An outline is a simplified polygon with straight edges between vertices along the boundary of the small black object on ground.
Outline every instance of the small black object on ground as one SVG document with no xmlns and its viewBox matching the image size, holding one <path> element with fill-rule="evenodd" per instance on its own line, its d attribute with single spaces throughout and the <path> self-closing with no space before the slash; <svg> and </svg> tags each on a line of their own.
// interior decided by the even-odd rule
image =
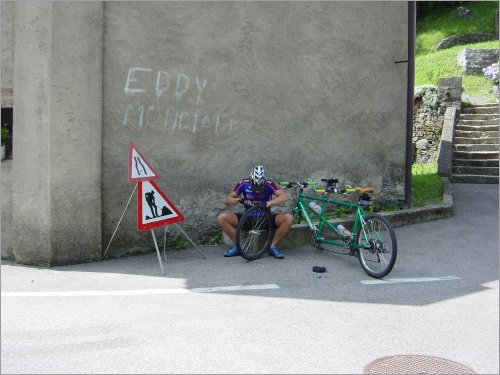
<svg viewBox="0 0 500 375">
<path fill-rule="evenodd" d="M 326 267 L 317 266 L 313 266 L 313 272 L 320 273 L 322 273 L 326 272 Z"/>
</svg>

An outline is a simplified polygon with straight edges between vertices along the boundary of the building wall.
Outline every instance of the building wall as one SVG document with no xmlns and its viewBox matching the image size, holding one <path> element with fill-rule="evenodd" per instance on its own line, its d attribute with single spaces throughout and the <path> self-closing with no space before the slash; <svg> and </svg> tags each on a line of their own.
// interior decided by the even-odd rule
<svg viewBox="0 0 500 375">
<path fill-rule="evenodd" d="M 12 1 L 2 1 L 0 5 L 1 31 L 1 36 L 0 40 L 1 48 L 1 85 L 2 89 L 12 89 L 13 85 L 13 67 L 14 47 L 15 23 L 14 19 L 15 15 L 15 3 Z"/>
<path fill-rule="evenodd" d="M 99 2 L 15 2 L 15 33 L 13 74 L 14 100 L 14 117 L 12 175 L 12 232 L 7 236 L 12 242 L 2 241 L 2 256 L 12 254 L 18 262 L 30 264 L 49 265 L 88 261 L 100 257 L 101 247 L 101 184 L 102 74 L 103 4 Z"/>
<path fill-rule="evenodd" d="M 133 142 L 161 177 L 157 183 L 186 216 L 185 226 L 193 237 L 216 225 L 216 215 L 224 209 L 223 198 L 240 178 L 247 177 L 253 164 L 263 163 L 270 177 L 276 179 L 299 179 L 337 176 L 341 181 L 373 186 L 392 200 L 403 200 L 406 91 L 406 65 L 393 63 L 407 58 L 407 2 L 257 2 L 119 3 L 105 3 L 105 20 L 103 144 L 103 238 L 108 242 L 133 188 L 127 181 L 127 154 L 129 142 Z M 136 232 L 135 208 L 128 211 L 109 253 L 120 254 L 127 242 L 151 247 L 151 235 Z"/>
<path fill-rule="evenodd" d="M 344 183 L 374 186 L 381 200 L 402 201 L 404 197 L 404 169 L 406 113 L 406 64 L 393 63 L 407 58 L 407 2 L 84 2 L 80 3 L 48 2 L 57 18 L 52 17 L 51 72 L 57 67 L 66 73 L 46 78 L 51 83 L 50 120 L 59 141 L 68 144 L 49 160 L 54 167 L 75 149 L 80 151 L 75 160 L 67 159 L 61 172 L 53 174 L 58 186 L 49 185 L 43 198 L 48 210 L 58 210 L 57 221 L 65 219 L 65 210 L 71 211 L 71 198 L 54 205 L 58 197 L 65 197 L 65 187 L 70 187 L 67 176 L 76 176 L 80 187 L 83 176 L 90 172 L 91 194 L 83 194 L 85 198 L 99 200 L 100 216 L 95 206 L 80 217 L 87 225 L 99 223 L 102 232 L 101 242 L 93 240 L 94 246 L 105 249 L 135 186 L 128 182 L 128 146 L 132 141 L 160 176 L 157 185 L 187 218 L 183 226 L 192 237 L 199 240 L 217 225 L 216 216 L 224 207 L 223 198 L 240 179 L 246 177 L 254 164 L 263 163 L 270 178 L 293 180 L 336 176 Z M 134 197 L 107 254 L 113 256 L 152 248 L 151 234 L 136 230 L 136 201 Z M 91 147 L 83 144 L 77 133 L 64 136 L 71 119 L 60 108 L 58 99 L 73 105 L 84 102 L 87 119 L 80 110 L 77 123 L 102 135 L 102 143 L 90 133 L 85 134 Z M 89 30 L 82 30 L 66 15 L 81 4 L 101 4 L 103 19 L 89 11 L 82 17 Z M 88 56 L 98 51 L 88 46 L 100 46 L 102 50 L 102 76 L 96 67 L 75 78 L 67 64 L 77 69 L 96 62 Z M 82 61 L 59 59 L 59 54 L 71 54 L 78 41 L 86 47 Z M 71 249 L 64 255 L 64 247 L 53 243 L 53 248 L 58 247 L 56 258 L 66 262 L 80 260 Z M 89 235 L 89 231 L 72 231 L 73 221 L 52 238 L 68 233 L 76 237 Z M 102 186 L 96 191 L 95 169 L 99 170 Z M 73 90 L 57 91 L 68 80 Z M 81 188 L 68 191 L 71 196 L 81 195 Z M 102 30 L 102 46 L 98 41 L 100 37 L 91 30 Z M 102 108 L 102 119 L 91 115 Z M 27 85 L 16 99 L 21 100 Z M 44 139 L 45 146 L 54 141 Z M 93 153 L 87 160 L 85 152 Z"/>
</svg>

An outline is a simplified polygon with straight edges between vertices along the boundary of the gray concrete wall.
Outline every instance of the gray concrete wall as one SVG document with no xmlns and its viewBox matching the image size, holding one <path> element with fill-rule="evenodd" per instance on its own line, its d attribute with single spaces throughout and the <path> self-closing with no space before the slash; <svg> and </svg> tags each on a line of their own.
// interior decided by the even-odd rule
<svg viewBox="0 0 500 375">
<path fill-rule="evenodd" d="M 183 226 L 194 239 L 200 240 L 216 227 L 216 215 L 224 209 L 223 198 L 239 179 L 246 177 L 254 163 L 264 163 L 270 177 L 279 180 L 336 176 L 343 182 L 376 187 L 376 200 L 403 201 L 407 65 L 393 63 L 407 58 L 407 2 L 16 2 L 13 65 L 14 109 L 14 152 L 12 164 L 12 227 L 10 248 L 2 243 L 2 257 L 12 253 L 17 261 L 32 264 L 57 264 L 96 260 L 108 243 L 135 185 L 127 181 L 128 144 L 133 141 L 159 175 L 158 185 L 187 218 Z M 112 256 L 152 249 L 150 232 L 137 232 L 136 201 L 134 197 L 107 255 Z"/>
<path fill-rule="evenodd" d="M 0 39 L 1 51 L 1 107 L 11 106 L 12 101 L 13 71 L 14 39 L 14 24 L 15 6 L 14 2 L 8 1 L 2 1 L 0 4 L 0 25 L 1 35 Z M 2 256 L 13 258 L 12 240 L 12 161 L 5 160 L 1 162 L 1 172 L 0 176 L 1 184 L 1 217 L 0 221 L 1 231 L 1 250 Z"/>
<path fill-rule="evenodd" d="M 0 40 L 1 48 L 1 89 L 12 89 L 13 85 L 13 62 L 14 52 L 15 24 L 15 3 L 12 1 L 2 1 L 0 4 L 0 10 L 1 36 Z"/>
<path fill-rule="evenodd" d="M 50 66 L 52 29 L 51 24 L 51 4 L 45 2 L 29 3 L 16 3 L 16 18 L 14 66 L 14 116 L 13 121 L 15 128 L 13 135 L 14 152 L 13 157 L 13 219 L 15 231 L 13 248 L 16 260 L 23 263 L 42 264 L 51 260 L 50 238 L 51 221 L 50 208 L 49 150 L 50 140 Z"/>
<path fill-rule="evenodd" d="M 101 249 L 101 187 L 102 65 L 103 5 L 99 2 L 17 2 L 16 6 L 14 70 L 14 149 L 12 173 L 14 238 L 13 251 L 16 260 L 23 263 L 48 265 L 87 261 L 99 258 Z"/>
<path fill-rule="evenodd" d="M 102 121 L 102 74 L 103 4 L 99 2 L 69 2 L 53 2 L 53 26 L 51 68 L 52 81 L 51 90 L 51 145 L 50 152 L 51 178 L 50 184 L 52 227 L 52 243 L 53 259 L 63 263 L 99 259 L 101 254 L 101 143 Z"/>
<path fill-rule="evenodd" d="M 13 234 L 13 222 L 12 215 L 13 217 L 12 196 L 12 160 L 5 160 L 1 162 L 1 206 L 1 218 L 0 222 L 1 228 L 1 254 L 2 258 L 7 258 L 14 259 L 13 248 L 13 243 L 14 239 Z"/>
<path fill-rule="evenodd" d="M 103 244 L 107 244 L 133 188 L 127 181 L 127 155 L 129 142 L 133 142 L 160 175 L 159 186 L 186 216 L 185 228 L 195 237 L 216 225 L 216 216 L 223 208 L 222 199 L 240 178 L 246 177 L 254 163 L 264 163 L 270 177 L 278 180 L 335 176 L 344 182 L 373 186 L 386 200 L 403 201 L 404 157 L 405 153 L 406 65 L 393 63 L 407 58 L 407 2 L 105 2 L 103 114 Z M 135 203 L 127 212 L 109 252 L 111 256 L 152 245 L 150 234 L 136 231 Z"/>
</svg>

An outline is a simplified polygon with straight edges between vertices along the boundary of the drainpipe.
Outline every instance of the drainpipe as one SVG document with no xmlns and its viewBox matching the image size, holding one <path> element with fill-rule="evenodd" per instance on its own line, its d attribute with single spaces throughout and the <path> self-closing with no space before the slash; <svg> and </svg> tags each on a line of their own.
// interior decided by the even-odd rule
<svg viewBox="0 0 500 375">
<path fill-rule="evenodd" d="M 416 14 L 415 9 L 415 1 L 408 1 L 408 57 L 407 90 L 407 104 L 406 127 L 406 152 L 405 175 L 405 195 L 404 208 L 411 208 L 412 171 L 413 153 L 412 143 L 413 133 L 413 111 L 414 89 L 415 54 L 415 18 Z"/>
</svg>

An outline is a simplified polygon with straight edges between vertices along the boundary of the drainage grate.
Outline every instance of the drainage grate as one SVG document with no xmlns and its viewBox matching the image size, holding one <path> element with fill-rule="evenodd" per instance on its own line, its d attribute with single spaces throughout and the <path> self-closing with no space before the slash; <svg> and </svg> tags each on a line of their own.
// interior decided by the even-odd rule
<svg viewBox="0 0 500 375">
<path fill-rule="evenodd" d="M 442 358 L 429 356 L 417 355 L 398 355 L 380 358 L 367 365 L 364 370 L 364 374 L 474 374 L 475 372 L 469 368 L 459 363 Z"/>
</svg>

